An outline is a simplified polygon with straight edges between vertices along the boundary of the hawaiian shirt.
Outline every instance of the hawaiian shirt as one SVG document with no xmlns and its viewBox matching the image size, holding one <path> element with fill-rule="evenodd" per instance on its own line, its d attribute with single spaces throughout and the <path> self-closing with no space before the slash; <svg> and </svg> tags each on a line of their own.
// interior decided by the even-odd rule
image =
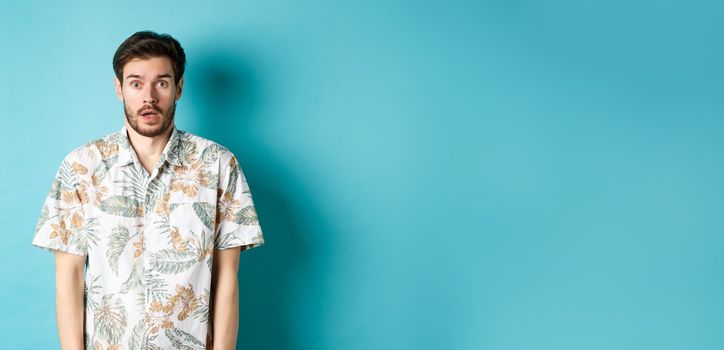
<svg viewBox="0 0 724 350">
<path fill-rule="evenodd" d="M 140 163 L 130 143 L 125 125 L 121 130 L 74 149 L 62 161 L 43 206 L 31 244 L 52 252 L 56 250 L 86 256 L 84 291 L 85 310 L 84 331 L 86 349 L 205 349 L 212 336 L 211 280 L 214 251 L 238 246 L 243 250 L 263 245 L 264 240 L 247 181 L 234 154 L 214 141 L 174 128 L 154 171 L 150 175 Z"/>
</svg>

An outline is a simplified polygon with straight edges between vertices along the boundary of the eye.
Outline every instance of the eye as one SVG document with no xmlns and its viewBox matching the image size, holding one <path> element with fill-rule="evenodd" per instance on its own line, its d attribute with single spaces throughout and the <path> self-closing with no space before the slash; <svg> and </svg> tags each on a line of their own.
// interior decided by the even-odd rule
<svg viewBox="0 0 724 350">
<path fill-rule="evenodd" d="M 166 87 L 167 83 L 166 81 L 162 80 L 157 82 L 158 86 L 165 87 Z"/>
<path fill-rule="evenodd" d="M 140 82 L 136 81 L 133 81 L 129 84 L 133 87 L 137 87 L 140 86 Z"/>
</svg>

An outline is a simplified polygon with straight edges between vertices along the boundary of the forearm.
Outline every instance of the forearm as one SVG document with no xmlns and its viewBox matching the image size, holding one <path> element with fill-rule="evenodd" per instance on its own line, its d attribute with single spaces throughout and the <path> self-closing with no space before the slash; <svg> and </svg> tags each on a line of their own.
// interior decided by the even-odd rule
<svg viewBox="0 0 724 350">
<path fill-rule="evenodd" d="M 58 332 L 60 342 L 62 350 L 75 350 L 84 348 L 84 331 L 83 327 L 84 309 L 84 284 L 83 267 L 60 265 L 56 268 L 56 313 Z"/>
<path fill-rule="evenodd" d="M 214 290 L 213 319 L 213 350 L 230 350 L 235 349 L 239 319 L 238 279 L 235 273 L 228 272 L 220 276 L 218 276 Z"/>
</svg>

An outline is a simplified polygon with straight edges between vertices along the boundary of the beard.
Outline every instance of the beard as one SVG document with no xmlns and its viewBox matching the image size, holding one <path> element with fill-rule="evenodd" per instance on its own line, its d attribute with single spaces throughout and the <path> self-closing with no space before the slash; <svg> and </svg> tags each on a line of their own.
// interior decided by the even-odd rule
<svg viewBox="0 0 724 350">
<path fill-rule="evenodd" d="M 152 106 L 153 110 L 159 113 L 161 121 L 158 125 L 154 126 L 142 127 L 139 124 L 139 119 L 143 118 L 140 114 L 140 110 L 134 113 L 131 112 L 124 99 L 124 112 L 129 125 L 139 134 L 148 137 L 153 137 L 161 135 L 168 130 L 174 120 L 176 107 L 176 101 L 169 111 L 162 111 L 155 106 Z"/>
</svg>

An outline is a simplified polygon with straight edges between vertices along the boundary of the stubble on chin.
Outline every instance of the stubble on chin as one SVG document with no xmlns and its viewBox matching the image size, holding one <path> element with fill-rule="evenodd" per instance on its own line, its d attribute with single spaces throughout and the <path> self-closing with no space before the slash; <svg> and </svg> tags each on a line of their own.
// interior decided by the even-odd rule
<svg viewBox="0 0 724 350">
<path fill-rule="evenodd" d="M 169 128 L 172 123 L 175 116 L 176 103 L 175 102 L 167 116 L 167 113 L 162 113 L 162 120 L 161 124 L 157 126 L 150 129 L 142 129 L 138 124 L 138 119 L 142 117 L 137 114 L 132 113 L 124 101 L 124 113 L 129 125 L 139 134 L 148 137 L 153 137 L 158 136 L 164 133 Z"/>
</svg>

